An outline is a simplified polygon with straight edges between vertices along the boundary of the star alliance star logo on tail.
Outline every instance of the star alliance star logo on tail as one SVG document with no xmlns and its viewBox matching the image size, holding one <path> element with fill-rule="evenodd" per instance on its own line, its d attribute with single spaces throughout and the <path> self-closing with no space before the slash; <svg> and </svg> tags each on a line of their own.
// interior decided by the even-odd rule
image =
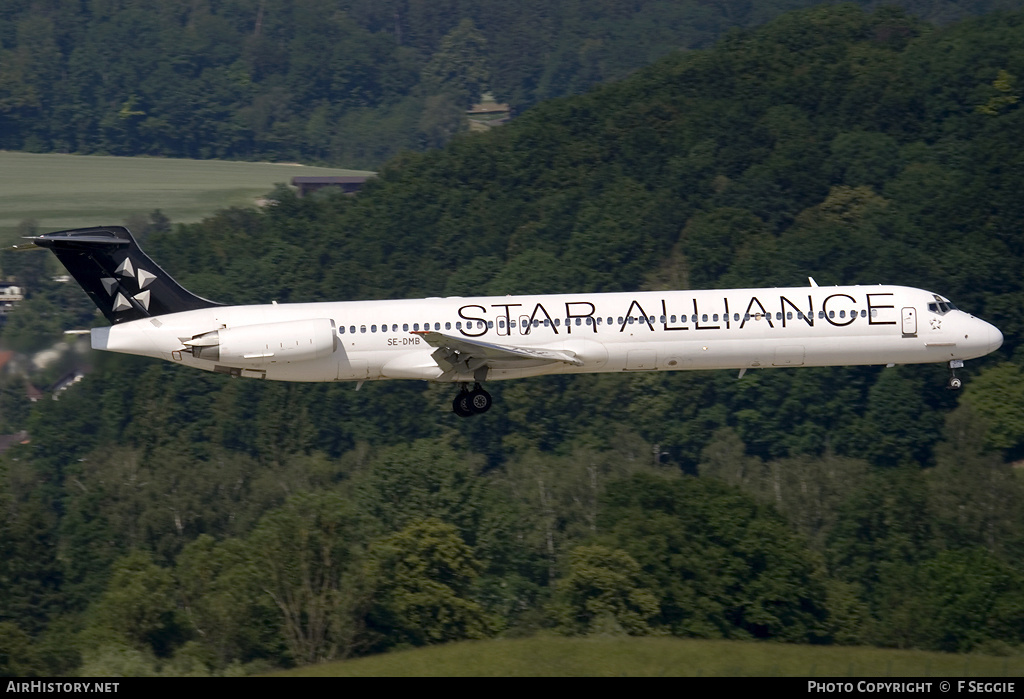
<svg viewBox="0 0 1024 699">
<path fill-rule="evenodd" d="M 102 277 L 101 282 L 107 293 L 113 297 L 113 312 L 131 310 L 133 305 L 122 291 L 128 293 L 123 283 L 128 279 L 134 280 L 139 292 L 132 295 L 132 299 L 148 311 L 150 300 L 150 290 L 146 289 L 158 276 L 140 268 L 136 271 L 130 259 L 126 257 L 116 269 L 115 274 L 121 277 L 120 281 L 114 277 Z"/>
</svg>

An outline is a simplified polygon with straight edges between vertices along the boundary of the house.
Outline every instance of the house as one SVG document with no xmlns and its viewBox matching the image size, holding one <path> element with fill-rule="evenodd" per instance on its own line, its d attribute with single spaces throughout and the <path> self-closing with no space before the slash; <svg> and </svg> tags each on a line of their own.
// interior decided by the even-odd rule
<svg viewBox="0 0 1024 699">
<path fill-rule="evenodd" d="M 347 194 L 354 194 L 358 192 L 366 181 L 375 175 L 369 174 L 354 176 L 298 176 L 292 178 L 291 184 L 298 188 L 300 198 L 326 187 L 337 187 Z"/>
<path fill-rule="evenodd" d="M 11 282 L 0 282 L 0 316 L 5 316 L 16 304 L 24 299 L 24 289 Z"/>
</svg>

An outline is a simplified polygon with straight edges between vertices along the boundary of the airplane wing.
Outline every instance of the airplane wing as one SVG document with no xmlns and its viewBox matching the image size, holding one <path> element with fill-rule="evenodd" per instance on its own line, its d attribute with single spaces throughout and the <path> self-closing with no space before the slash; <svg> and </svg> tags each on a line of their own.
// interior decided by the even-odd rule
<svg viewBox="0 0 1024 699">
<path fill-rule="evenodd" d="M 433 331 L 414 331 L 411 333 L 419 335 L 431 346 L 437 348 L 431 355 L 445 374 L 474 373 L 480 368 L 500 364 L 506 366 L 520 364 L 531 366 L 560 362 L 580 367 L 584 363 L 571 352 L 567 351 L 538 348 L 503 345 L 462 337 L 456 337 Z"/>
</svg>

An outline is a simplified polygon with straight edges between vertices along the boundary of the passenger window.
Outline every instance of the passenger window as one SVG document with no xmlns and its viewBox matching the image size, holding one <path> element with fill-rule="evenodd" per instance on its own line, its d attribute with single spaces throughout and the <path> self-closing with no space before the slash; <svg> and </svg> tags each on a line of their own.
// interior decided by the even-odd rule
<svg viewBox="0 0 1024 699">
<path fill-rule="evenodd" d="M 362 333 L 366 333 L 367 330 L 365 325 L 360 327 L 360 332 Z"/>
<path fill-rule="evenodd" d="M 413 330 L 415 331 L 419 331 L 419 325 L 418 323 L 414 323 L 413 326 Z"/>
<path fill-rule="evenodd" d="M 403 331 L 408 332 L 409 330 L 409 326 L 406 322 L 404 325 L 403 323 Z"/>
<path fill-rule="evenodd" d="M 451 324 L 450 322 L 446 322 L 445 324 L 445 328 L 446 330 L 450 330 L 451 328 Z"/>
</svg>

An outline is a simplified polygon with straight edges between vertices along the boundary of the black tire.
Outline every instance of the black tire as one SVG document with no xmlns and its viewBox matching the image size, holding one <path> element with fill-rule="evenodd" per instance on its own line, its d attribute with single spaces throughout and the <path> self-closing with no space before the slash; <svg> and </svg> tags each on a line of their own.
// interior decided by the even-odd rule
<svg viewBox="0 0 1024 699">
<path fill-rule="evenodd" d="M 492 398 L 490 394 L 481 388 L 477 388 L 469 393 L 469 402 L 473 412 L 478 414 L 487 412 L 490 408 L 492 404 Z"/>
<path fill-rule="evenodd" d="M 950 390 L 959 390 L 962 386 L 962 380 L 957 377 L 953 377 L 949 379 L 947 386 Z"/>
<path fill-rule="evenodd" d="M 463 418 L 469 417 L 475 414 L 470 399 L 470 392 L 461 392 L 453 399 L 452 409 L 455 414 Z"/>
</svg>

